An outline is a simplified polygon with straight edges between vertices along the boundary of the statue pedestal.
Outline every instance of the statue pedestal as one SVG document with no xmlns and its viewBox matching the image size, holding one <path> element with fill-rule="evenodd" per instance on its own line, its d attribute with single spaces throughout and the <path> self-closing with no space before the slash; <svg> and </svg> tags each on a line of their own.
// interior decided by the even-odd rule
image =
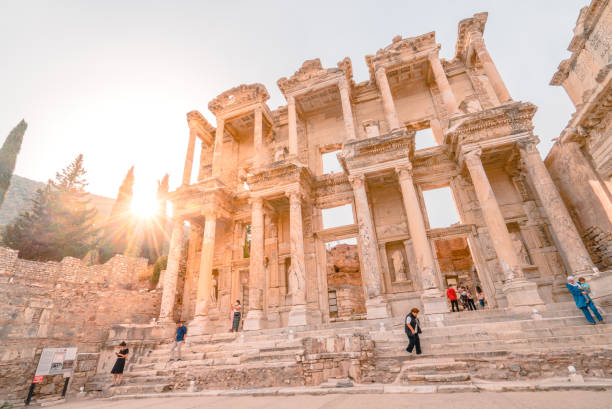
<svg viewBox="0 0 612 409">
<path fill-rule="evenodd" d="M 293 305 L 289 313 L 288 320 L 288 326 L 291 327 L 303 326 L 307 325 L 307 318 L 306 305 Z"/>
<path fill-rule="evenodd" d="M 366 319 L 380 319 L 387 318 L 391 317 L 391 313 L 389 303 L 380 296 L 378 297 L 368 299 L 365 303 L 366 309 Z"/>
<path fill-rule="evenodd" d="M 534 307 L 541 310 L 545 309 L 545 305 L 538 292 L 536 283 L 528 281 L 525 279 L 521 279 L 517 280 L 513 280 L 503 285 L 503 292 L 508 302 L 508 307 L 520 311 L 531 311 Z"/>
<path fill-rule="evenodd" d="M 243 324 L 243 331 L 253 331 L 260 330 L 264 328 L 263 324 L 264 318 L 262 310 L 249 310 Z"/>
</svg>

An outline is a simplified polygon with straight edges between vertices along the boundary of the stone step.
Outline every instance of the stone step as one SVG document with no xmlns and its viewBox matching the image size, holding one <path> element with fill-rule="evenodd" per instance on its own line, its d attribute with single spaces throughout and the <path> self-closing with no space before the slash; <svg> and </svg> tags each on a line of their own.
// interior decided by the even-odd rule
<svg viewBox="0 0 612 409">
<path fill-rule="evenodd" d="M 466 372 L 454 372 L 456 373 L 432 374 L 422 374 L 404 373 L 400 374 L 399 380 L 402 384 L 423 383 L 450 383 L 465 382 L 470 380 L 470 374 Z"/>
<path fill-rule="evenodd" d="M 150 384 L 128 385 L 123 385 L 116 387 L 109 388 L 104 390 L 104 397 L 109 397 L 119 395 L 135 394 L 158 393 L 168 392 L 172 389 L 172 385 L 165 383 L 159 384 Z"/>
<path fill-rule="evenodd" d="M 555 347 L 562 345 L 608 345 L 610 341 L 610 335 L 606 334 L 598 334 L 597 335 L 536 338 L 529 338 L 509 340 L 487 341 L 473 342 L 475 341 L 440 344 L 429 344 L 425 342 L 421 342 L 422 348 L 430 353 L 439 352 L 472 352 L 502 350 L 512 351 L 522 349 L 541 349 Z M 405 350 L 407 343 L 407 339 L 403 343 L 395 342 L 376 346 L 376 355 L 379 357 L 386 357 L 396 355 L 409 355 Z"/>
<path fill-rule="evenodd" d="M 409 361 L 404 363 L 401 369 L 402 373 L 425 374 L 432 374 L 446 372 L 463 372 L 467 371 L 467 363 L 462 361 L 448 360 L 420 360 L 416 362 Z"/>
<path fill-rule="evenodd" d="M 576 335 L 589 335 L 608 334 L 612 333 L 612 324 L 605 324 L 591 325 L 584 321 L 579 324 L 570 326 L 540 328 L 539 326 L 525 324 L 523 329 L 510 326 L 496 331 L 490 328 L 489 329 L 467 334 L 455 334 L 451 328 L 444 331 L 433 331 L 433 334 L 426 332 L 420 335 L 421 340 L 426 340 L 431 343 L 435 343 L 438 339 L 442 343 L 453 341 L 459 342 L 467 340 L 474 341 L 486 340 L 488 339 L 493 340 L 497 339 L 502 340 L 541 337 L 563 336 Z M 376 334 L 374 338 L 377 343 L 382 343 L 390 341 L 405 341 L 407 338 L 404 332 L 397 331 L 385 336 Z"/>
</svg>

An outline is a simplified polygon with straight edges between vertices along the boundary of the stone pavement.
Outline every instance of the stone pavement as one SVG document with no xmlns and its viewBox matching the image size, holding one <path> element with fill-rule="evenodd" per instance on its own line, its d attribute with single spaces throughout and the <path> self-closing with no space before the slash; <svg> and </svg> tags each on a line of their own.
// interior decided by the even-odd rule
<svg viewBox="0 0 612 409">
<path fill-rule="evenodd" d="M 169 408 L 194 409 L 198 408 L 215 409 L 242 409 L 273 408 L 312 409 L 318 408 L 333 409 L 413 409 L 442 407 L 456 409 L 478 408 L 489 409 L 545 409 L 549 408 L 560 409 L 612 409 L 612 391 L 599 392 L 581 391 L 559 391 L 557 392 L 467 393 L 447 394 L 375 395 L 332 395 L 310 396 L 228 397 L 204 397 L 158 398 L 122 400 L 99 400 L 77 401 L 56 406 L 59 409 L 145 409 Z"/>
</svg>

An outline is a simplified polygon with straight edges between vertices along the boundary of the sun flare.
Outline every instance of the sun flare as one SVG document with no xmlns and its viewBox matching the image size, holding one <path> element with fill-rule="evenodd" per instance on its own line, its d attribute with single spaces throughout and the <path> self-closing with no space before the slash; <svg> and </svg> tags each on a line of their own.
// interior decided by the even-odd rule
<svg viewBox="0 0 612 409">
<path fill-rule="evenodd" d="M 157 208 L 157 203 L 154 195 L 140 194 L 135 194 L 132 200 L 131 210 L 135 215 L 143 217 L 149 217 L 153 216 L 156 212 Z"/>
</svg>

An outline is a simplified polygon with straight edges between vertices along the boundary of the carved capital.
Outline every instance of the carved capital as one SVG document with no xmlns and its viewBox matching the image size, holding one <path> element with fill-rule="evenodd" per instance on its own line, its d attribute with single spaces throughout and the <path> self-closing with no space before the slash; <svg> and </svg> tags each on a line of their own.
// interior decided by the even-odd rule
<svg viewBox="0 0 612 409">
<path fill-rule="evenodd" d="M 378 67 L 375 72 L 375 76 L 377 81 L 381 81 L 382 80 L 387 81 L 386 72 L 386 71 L 384 67 Z"/>
<path fill-rule="evenodd" d="M 537 147 L 537 144 L 540 142 L 538 137 L 532 137 L 534 138 L 525 139 L 517 141 L 517 145 L 521 151 L 521 153 L 525 153 L 530 154 L 534 153 L 539 154 Z"/>
<path fill-rule="evenodd" d="M 301 192 L 297 191 L 287 191 L 286 193 L 285 191 L 285 196 L 289 198 L 290 204 L 292 205 L 296 203 L 301 203 L 301 202 L 303 195 Z"/>
<path fill-rule="evenodd" d="M 411 163 L 408 163 L 408 164 L 401 166 L 395 168 L 395 171 L 398 176 L 398 178 L 401 182 L 401 180 L 412 179 L 413 177 L 413 167 Z"/>
<path fill-rule="evenodd" d="M 287 99 L 288 106 L 295 106 L 295 96 L 291 95 L 289 95 L 285 98 Z"/>
<path fill-rule="evenodd" d="M 361 174 L 354 174 L 348 176 L 349 182 L 354 190 L 361 189 L 365 189 L 365 175 Z"/>
<path fill-rule="evenodd" d="M 263 198 L 261 197 L 250 197 L 249 200 L 250 205 L 253 210 L 257 210 L 261 211 L 263 208 Z"/>
<path fill-rule="evenodd" d="M 214 209 L 204 209 L 202 213 L 205 218 L 205 220 L 215 220 L 220 217 L 219 212 L 218 212 Z"/>
<path fill-rule="evenodd" d="M 478 166 L 482 166 L 481 156 L 482 154 L 482 150 L 481 148 L 477 148 L 464 154 L 464 160 L 467 166 L 470 167 Z"/>
</svg>

